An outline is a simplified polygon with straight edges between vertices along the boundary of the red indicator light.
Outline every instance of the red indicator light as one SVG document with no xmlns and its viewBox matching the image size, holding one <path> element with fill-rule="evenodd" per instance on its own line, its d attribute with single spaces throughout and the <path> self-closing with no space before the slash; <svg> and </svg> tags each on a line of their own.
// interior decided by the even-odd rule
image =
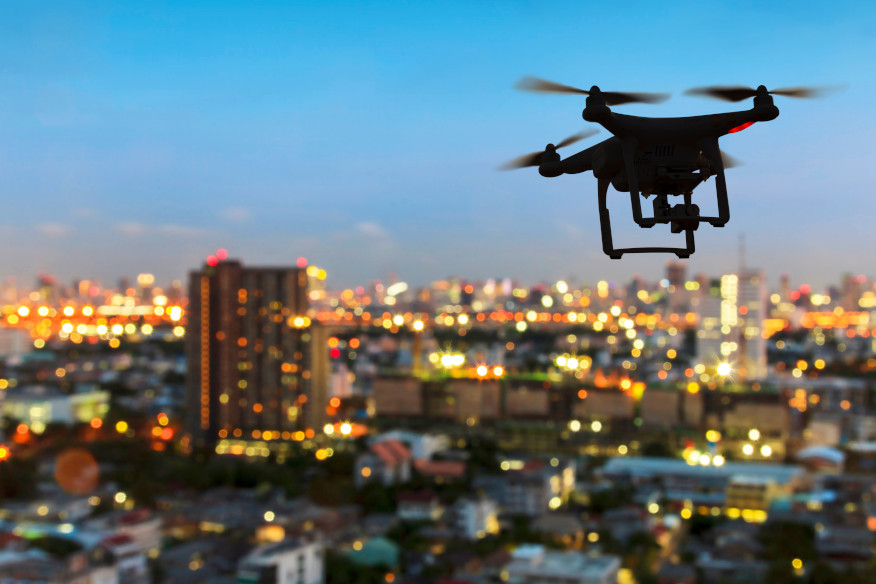
<svg viewBox="0 0 876 584">
<path fill-rule="evenodd" d="M 729 130 L 729 133 L 734 133 L 739 132 L 749 127 L 755 123 L 756 122 L 750 121 L 742 124 L 734 128 Z"/>
<path fill-rule="evenodd" d="M 228 254 L 227 250 L 223 248 L 221 248 L 216 252 L 216 256 L 218 260 L 222 261 L 226 259 Z"/>
<path fill-rule="evenodd" d="M 304 257 L 299 257 L 297 261 L 297 265 L 299 268 L 303 268 L 307 266 L 308 262 L 306 258 Z"/>
<path fill-rule="evenodd" d="M 218 258 L 214 255 L 210 255 L 207 259 L 206 261 L 207 265 L 212 267 L 217 265 L 218 261 Z"/>
<path fill-rule="evenodd" d="M 330 351 L 330 356 L 335 359 L 339 358 L 340 354 L 340 350 L 336 348 L 335 348 Z"/>
</svg>

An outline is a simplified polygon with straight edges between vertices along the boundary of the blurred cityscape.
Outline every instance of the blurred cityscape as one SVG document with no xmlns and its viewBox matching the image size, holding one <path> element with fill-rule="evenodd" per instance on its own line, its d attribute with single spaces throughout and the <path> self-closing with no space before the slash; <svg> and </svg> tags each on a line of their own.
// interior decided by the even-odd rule
<svg viewBox="0 0 876 584">
<path fill-rule="evenodd" d="M 876 281 L 852 274 L 825 290 L 745 266 L 731 274 L 690 274 L 685 262 L 669 261 L 661 280 L 522 283 L 508 277 L 479 281 L 451 277 L 421 288 L 395 279 L 337 291 L 325 271 L 301 257 L 284 266 L 250 266 L 219 249 L 180 281 L 159 282 L 149 273 L 109 286 L 88 280 L 61 282 L 41 274 L 33 287 L 7 280 L 0 291 L 0 582 L 337 584 L 360 583 L 812 583 L 876 581 Z"/>
</svg>

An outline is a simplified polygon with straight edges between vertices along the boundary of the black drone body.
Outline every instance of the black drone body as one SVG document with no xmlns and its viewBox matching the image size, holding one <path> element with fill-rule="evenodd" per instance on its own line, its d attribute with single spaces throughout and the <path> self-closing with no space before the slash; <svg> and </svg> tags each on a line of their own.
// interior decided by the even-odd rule
<svg viewBox="0 0 876 584">
<path fill-rule="evenodd" d="M 690 90 L 690 94 L 710 96 L 733 102 L 754 97 L 754 106 L 747 110 L 692 117 L 654 118 L 624 115 L 613 112 L 609 107 L 626 103 L 656 103 L 667 99 L 665 94 L 602 92 L 596 85 L 585 90 L 527 77 L 517 87 L 524 90 L 555 93 L 587 94 L 586 106 L 582 113 L 584 120 L 599 124 L 613 136 L 563 160 L 555 150 L 598 132 L 587 132 L 571 137 L 556 145 L 548 144 L 546 149 L 511 161 L 504 168 L 537 166 L 541 175 L 548 177 L 592 171 L 597 180 L 600 220 L 604 252 L 613 259 L 620 259 L 624 253 L 669 252 L 686 259 L 695 251 L 694 232 L 703 221 L 722 228 L 730 218 L 724 169 L 734 165 L 732 159 L 721 152 L 718 143 L 720 137 L 743 130 L 755 123 L 773 120 L 780 114 L 771 96 L 810 97 L 818 93 L 816 89 L 802 88 L 768 91 L 763 85 L 755 89 L 740 87 L 715 87 Z M 673 233 L 685 232 L 686 247 L 649 247 L 617 248 L 613 245 L 607 199 L 609 184 L 618 192 L 629 192 L 634 220 L 640 227 L 649 228 L 657 224 L 669 224 Z M 694 189 L 713 175 L 716 179 L 718 216 L 701 216 L 698 206 L 691 201 Z M 647 198 L 654 194 L 652 217 L 643 216 L 640 196 Z M 682 196 L 683 202 L 671 206 L 669 196 Z"/>
</svg>

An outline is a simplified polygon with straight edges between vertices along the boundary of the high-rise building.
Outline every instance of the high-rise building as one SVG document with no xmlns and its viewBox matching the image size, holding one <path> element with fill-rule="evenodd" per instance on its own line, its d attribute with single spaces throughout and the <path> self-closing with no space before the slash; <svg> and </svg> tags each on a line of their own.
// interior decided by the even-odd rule
<svg viewBox="0 0 876 584">
<path fill-rule="evenodd" d="M 737 367 L 744 378 L 753 379 L 761 379 L 767 376 L 767 342 L 763 335 L 763 324 L 768 315 L 768 293 L 764 271 L 741 271 L 738 280 L 738 325 L 737 342 L 739 346 L 739 352 L 737 358 Z"/>
<path fill-rule="evenodd" d="M 707 289 L 701 294 L 699 302 L 700 326 L 697 336 L 698 360 L 709 369 L 723 362 L 731 364 L 736 379 L 755 379 L 766 377 L 766 342 L 762 334 L 764 321 L 767 311 L 767 290 L 764 274 L 758 271 L 744 271 L 740 275 L 730 274 L 722 276 L 720 280 L 712 280 Z"/>
<path fill-rule="evenodd" d="M 325 420 L 329 368 L 326 331 L 308 317 L 307 275 L 304 269 L 297 267 L 244 267 L 239 261 L 211 259 L 200 271 L 190 272 L 187 347 L 188 373 L 188 429 L 195 444 L 210 445 L 221 439 L 268 440 L 287 439 L 296 432 L 321 428 Z"/>
<path fill-rule="evenodd" d="M 669 303 L 669 309 L 673 312 L 679 312 L 687 308 L 689 301 L 689 291 L 685 288 L 687 269 L 687 263 L 682 261 L 668 261 L 666 265 L 665 279 L 669 282 L 667 288 Z"/>
</svg>

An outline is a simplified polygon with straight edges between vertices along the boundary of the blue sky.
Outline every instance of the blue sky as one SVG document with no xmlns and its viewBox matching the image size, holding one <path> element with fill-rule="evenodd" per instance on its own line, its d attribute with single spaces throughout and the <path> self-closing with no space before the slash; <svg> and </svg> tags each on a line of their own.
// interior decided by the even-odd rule
<svg viewBox="0 0 876 584">
<path fill-rule="evenodd" d="M 328 271 L 331 287 L 359 284 L 390 275 L 419 284 L 454 274 L 473 279 L 512 276 L 527 282 L 573 277 L 586 281 L 661 276 L 668 255 L 648 255 L 611 261 L 601 253 L 594 179 L 589 174 L 545 180 L 534 171 L 494 172 L 498 164 L 584 128 L 581 98 L 518 93 L 511 88 L 522 75 L 532 74 L 574 85 L 607 89 L 673 92 L 673 99 L 659 106 L 624 106 L 620 111 L 634 115 L 679 116 L 733 110 L 733 105 L 680 95 L 686 88 L 710 84 L 788 85 L 849 83 L 848 90 L 821 100 L 777 99 L 781 117 L 721 140 L 723 148 L 747 164 L 728 173 L 732 219 L 725 229 L 700 228 L 689 271 L 716 274 L 736 268 L 739 235 L 745 233 L 748 264 L 820 285 L 851 272 L 876 276 L 870 253 L 876 208 L 871 192 L 876 104 L 876 8 L 864 2 L 578 2 L 59 2 L 3 4 L 0 22 L 0 236 L 0 277 L 14 275 L 26 283 L 39 271 L 114 281 L 119 275 L 153 271 L 161 281 L 182 277 L 219 246 L 250 264 L 290 264 L 302 254 Z M 632 228 L 623 194 L 612 204 L 616 243 L 674 242 L 669 230 Z M 711 181 L 695 193 L 702 207 L 715 204 Z"/>
</svg>

